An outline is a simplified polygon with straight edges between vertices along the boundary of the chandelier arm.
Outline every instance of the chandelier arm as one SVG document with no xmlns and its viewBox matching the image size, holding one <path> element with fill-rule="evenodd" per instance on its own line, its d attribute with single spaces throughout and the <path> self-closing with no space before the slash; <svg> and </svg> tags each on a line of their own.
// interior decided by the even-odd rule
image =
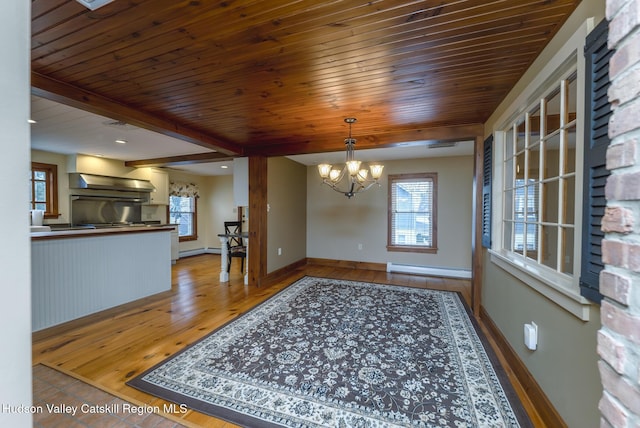
<svg viewBox="0 0 640 428">
<path fill-rule="evenodd" d="M 365 191 L 372 187 L 374 184 L 378 184 L 378 186 L 382 186 L 381 185 L 378 181 L 372 181 L 365 186 L 361 186 L 361 190 L 359 190 L 363 192 Z"/>
<path fill-rule="evenodd" d="M 361 193 L 371 188 L 374 184 L 382 185 L 378 182 L 374 181 L 369 183 L 365 186 L 359 184 L 356 190 L 355 183 L 351 183 L 349 190 L 345 190 L 341 189 L 333 183 L 325 179 L 322 183 L 328 186 L 333 190 L 337 192 L 348 196 L 349 195 L 353 196 L 358 193 Z"/>
</svg>

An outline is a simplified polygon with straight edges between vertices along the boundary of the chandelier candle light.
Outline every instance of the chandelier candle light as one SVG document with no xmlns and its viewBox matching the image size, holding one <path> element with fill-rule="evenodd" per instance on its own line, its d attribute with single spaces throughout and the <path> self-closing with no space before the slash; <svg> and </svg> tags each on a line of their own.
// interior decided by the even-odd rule
<svg viewBox="0 0 640 428">
<path fill-rule="evenodd" d="M 333 168 L 331 164 L 322 164 L 318 165 L 319 176 L 323 179 L 323 183 L 327 185 L 337 192 L 341 193 L 350 198 L 356 194 L 366 191 L 374 184 L 380 185 L 378 181 L 382 174 L 384 166 L 380 164 L 372 164 L 367 168 L 360 168 L 361 161 L 355 160 L 354 155 L 356 139 L 352 138 L 351 130 L 352 124 L 356 122 L 356 118 L 345 118 L 344 121 L 349 124 L 349 137 L 345 139 L 346 151 L 346 162 L 342 170 Z M 347 176 L 346 187 L 341 187 L 341 180 Z M 371 176 L 369 178 L 369 171 Z"/>
</svg>

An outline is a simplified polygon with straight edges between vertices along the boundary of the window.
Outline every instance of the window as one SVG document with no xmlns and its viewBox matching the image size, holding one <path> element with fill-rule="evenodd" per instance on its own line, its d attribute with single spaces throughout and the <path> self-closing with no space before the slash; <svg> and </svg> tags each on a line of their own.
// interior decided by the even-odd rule
<svg viewBox="0 0 640 428">
<path fill-rule="evenodd" d="M 544 266 L 554 272 L 570 276 L 574 274 L 574 235 L 576 164 L 576 125 L 577 74 L 574 70 L 554 84 L 545 94 L 514 120 L 504 132 L 504 154 L 502 167 L 504 174 L 502 236 L 502 248 L 530 262 Z"/>
<path fill-rule="evenodd" d="M 57 170 L 57 165 L 32 162 L 30 178 L 30 209 L 44 210 L 44 218 L 58 218 L 58 207 Z"/>
<path fill-rule="evenodd" d="M 172 224 L 178 224 L 179 240 L 184 241 L 193 240 L 197 239 L 197 198 L 193 196 L 175 196 L 171 195 L 169 203 L 169 222 Z"/>
<path fill-rule="evenodd" d="M 391 251 L 424 252 L 436 253 L 437 249 L 436 205 L 437 199 L 437 173 L 422 173 L 420 174 L 411 174 L 389 175 L 389 211 L 388 242 L 387 249 Z"/>
<path fill-rule="evenodd" d="M 592 77 L 580 57 L 585 51 L 584 28 L 580 28 L 553 58 L 547 60 L 533 81 L 507 108 L 504 120 L 496 124 L 493 147 L 492 210 L 493 222 L 490 253 L 492 263 L 501 268 L 581 320 L 589 320 L 591 304 L 581 293 L 580 271 L 586 253 L 590 259 L 599 257 L 598 244 L 593 244 L 589 235 L 591 217 L 583 219 L 583 203 L 590 198 L 583 195 L 583 186 L 590 181 L 597 181 L 596 192 L 603 192 L 602 180 L 598 165 L 584 166 L 588 156 L 589 134 L 584 129 L 593 125 L 599 134 L 606 134 L 599 122 L 608 122 L 604 109 L 596 115 L 597 124 L 587 124 L 589 110 L 593 107 L 585 88 Z M 606 87 L 599 81 L 597 85 L 598 101 L 606 101 Z M 595 216 L 601 207 L 598 202 L 593 204 Z M 608 67 L 601 65 L 596 68 L 599 75 Z M 584 249 L 585 241 L 590 242 L 587 254 Z M 602 162 L 605 156 L 601 153 L 596 156 Z M 603 40 L 606 48 L 606 35 Z"/>
</svg>

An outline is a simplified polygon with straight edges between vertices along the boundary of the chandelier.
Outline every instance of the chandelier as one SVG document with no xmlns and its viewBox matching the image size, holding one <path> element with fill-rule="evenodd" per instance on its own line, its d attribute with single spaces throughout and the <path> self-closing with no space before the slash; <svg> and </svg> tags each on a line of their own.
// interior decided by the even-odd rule
<svg viewBox="0 0 640 428">
<path fill-rule="evenodd" d="M 382 174 L 384 166 L 380 164 L 370 164 L 369 169 L 360 167 L 361 161 L 355 160 L 354 155 L 356 139 L 352 138 L 351 128 L 352 124 L 356 122 L 356 118 L 345 118 L 344 121 L 349 124 L 349 137 L 345 139 L 346 151 L 346 163 L 342 169 L 334 169 L 332 165 L 328 164 L 322 164 L 318 165 L 319 174 L 324 183 L 334 190 L 350 198 L 356 194 L 366 191 L 374 184 L 380 185 L 378 181 Z M 344 177 L 346 179 L 343 184 Z"/>
</svg>

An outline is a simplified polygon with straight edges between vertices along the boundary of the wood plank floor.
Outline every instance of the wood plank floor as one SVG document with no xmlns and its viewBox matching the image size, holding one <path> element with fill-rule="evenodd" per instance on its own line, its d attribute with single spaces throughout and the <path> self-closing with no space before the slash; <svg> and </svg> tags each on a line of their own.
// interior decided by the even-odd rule
<svg viewBox="0 0 640 428">
<path fill-rule="evenodd" d="M 219 283 L 220 256 L 208 254 L 180 259 L 172 270 L 172 290 L 157 295 L 34 334 L 32 350 L 33 365 L 45 363 L 89 380 L 95 386 L 102 387 L 124 399 L 161 407 L 167 402 L 126 386 L 125 382 L 263 301 L 297 279 L 306 275 L 382 283 L 461 292 L 468 304 L 471 296 L 469 281 L 390 273 L 376 271 L 309 265 L 293 270 L 273 284 L 259 288 L 244 286 L 238 263 L 233 264 L 229 283 Z M 235 425 L 192 411 L 177 415 L 186 425 L 229 428 Z M 523 390 L 506 367 L 517 391 L 536 426 L 543 426 Z"/>
</svg>

